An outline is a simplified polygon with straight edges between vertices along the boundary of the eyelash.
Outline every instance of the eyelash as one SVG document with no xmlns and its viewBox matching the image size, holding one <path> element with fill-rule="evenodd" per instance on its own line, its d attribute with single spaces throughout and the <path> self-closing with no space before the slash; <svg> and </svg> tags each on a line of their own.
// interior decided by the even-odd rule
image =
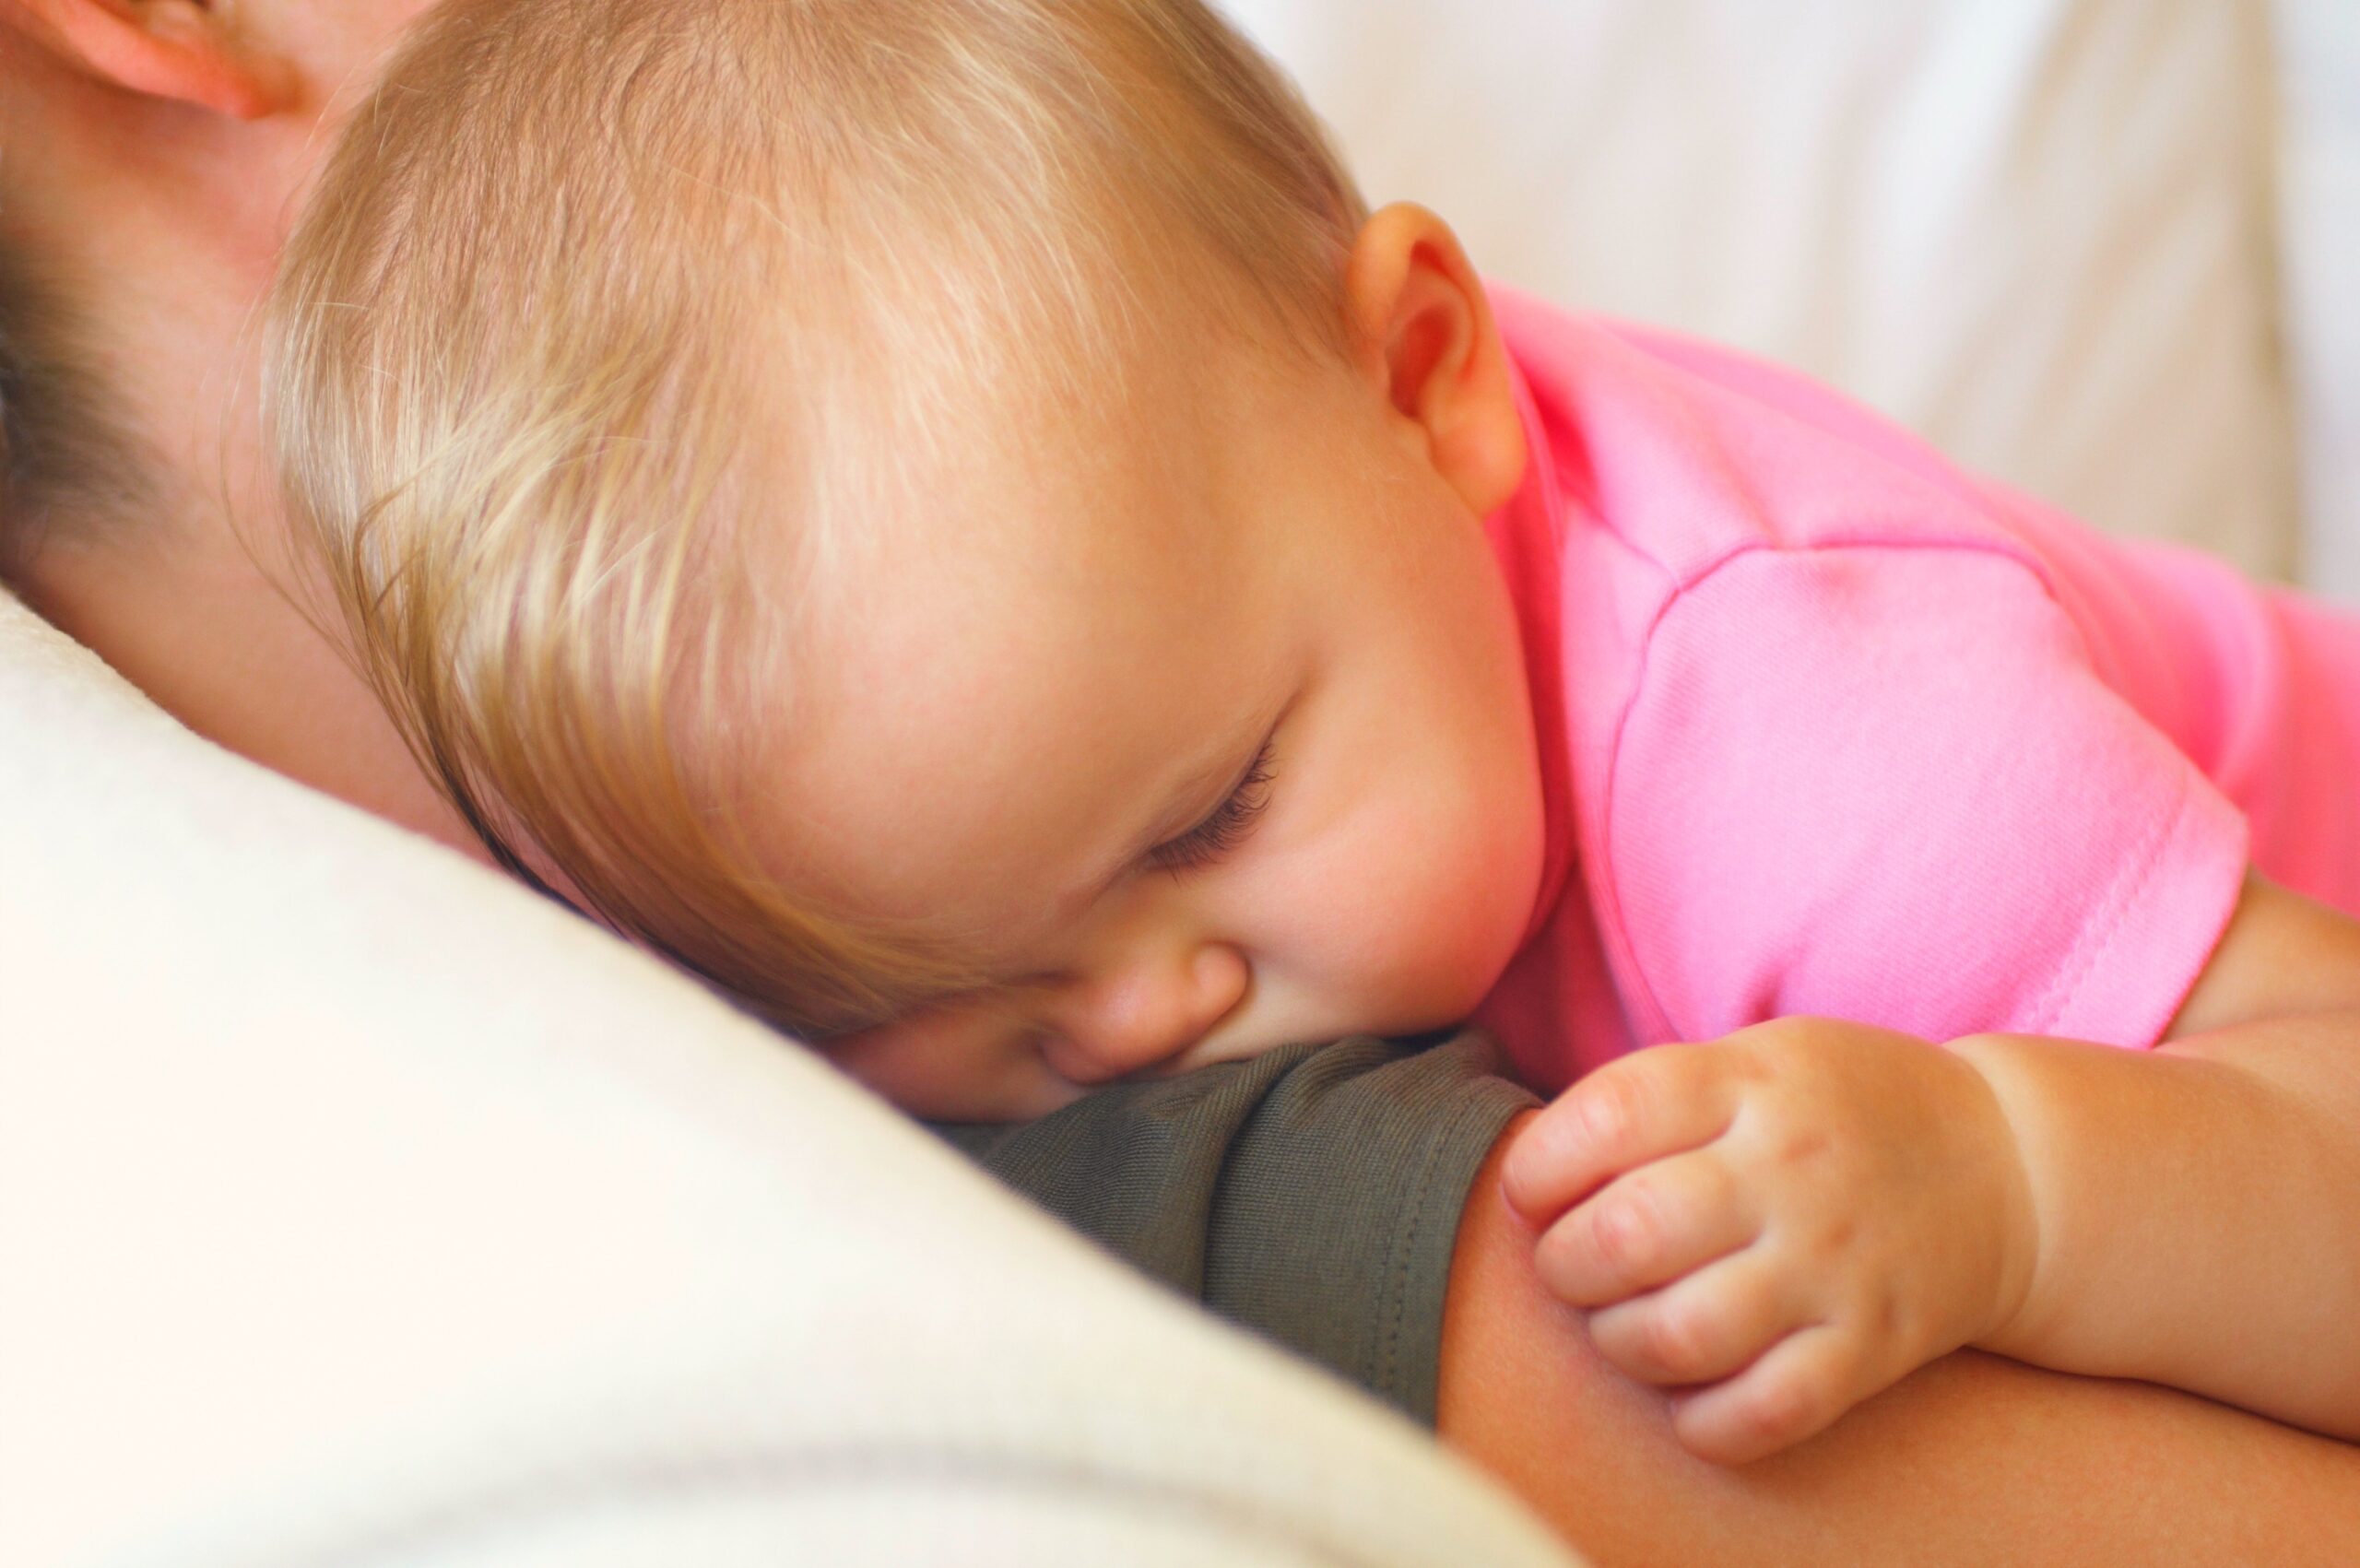
<svg viewBox="0 0 2360 1568">
<path fill-rule="evenodd" d="M 1176 873 L 1200 869 L 1220 860 L 1243 842 L 1270 803 L 1272 741 L 1266 739 L 1244 778 L 1214 813 L 1188 832 L 1150 850 L 1149 859 L 1159 868 Z"/>
</svg>

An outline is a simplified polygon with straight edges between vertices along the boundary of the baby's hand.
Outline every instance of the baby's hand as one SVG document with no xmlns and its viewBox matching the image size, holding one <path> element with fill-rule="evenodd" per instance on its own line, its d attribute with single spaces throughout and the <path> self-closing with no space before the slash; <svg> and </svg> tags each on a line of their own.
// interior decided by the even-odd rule
<svg viewBox="0 0 2360 1568">
<path fill-rule="evenodd" d="M 1506 1157 L 1507 1197 L 1545 1232 L 1538 1245 L 1538 1270 L 1555 1294 L 1591 1312 L 1589 1332 L 1601 1356 L 1636 1379 L 1674 1387 L 1674 1429 L 1692 1452 L 1725 1463 L 1741 1463 L 1801 1440 L 1922 1363 L 1996 1331 L 2024 1296 L 2036 1244 L 2030 1199 L 2015 1132 L 1979 1074 L 1965 1060 L 1913 1036 L 1832 1020 L 1776 1019 L 1709 1043 L 1659 1045 L 1622 1057 L 1576 1084 L 1528 1125 Z"/>
</svg>

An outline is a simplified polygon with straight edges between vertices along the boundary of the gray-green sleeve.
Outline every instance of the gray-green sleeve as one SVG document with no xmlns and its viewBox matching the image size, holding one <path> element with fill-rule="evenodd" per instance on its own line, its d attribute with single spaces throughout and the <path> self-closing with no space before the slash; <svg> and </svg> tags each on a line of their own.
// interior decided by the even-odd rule
<svg viewBox="0 0 2360 1568">
<path fill-rule="evenodd" d="M 1221 1314 L 1335 1370 L 1426 1424 L 1433 1424 L 1443 1309 L 1458 1220 L 1474 1175 L 1509 1118 L 1536 1101 L 1500 1074 L 1500 1053 L 1487 1037 L 1468 1031 L 1431 1045 L 1357 1038 L 1325 1046 L 1296 1046 L 1173 1079 L 1115 1087 L 1032 1124 L 937 1128 L 996 1175 L 1146 1272 Z"/>
</svg>

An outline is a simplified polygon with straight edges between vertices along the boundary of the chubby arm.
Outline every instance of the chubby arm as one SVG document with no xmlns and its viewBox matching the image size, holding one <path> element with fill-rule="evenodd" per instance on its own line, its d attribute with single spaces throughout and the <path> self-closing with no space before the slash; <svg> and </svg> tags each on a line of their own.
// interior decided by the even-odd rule
<svg viewBox="0 0 2360 1568">
<path fill-rule="evenodd" d="M 2360 1436 L 2360 923 L 2251 877 L 2228 930 L 2159 1048 L 2144 1055 L 2029 1036 L 1976 1036 L 1953 1043 L 1995 1090 L 2021 1149 L 2036 1229 L 2024 1297 L 1984 1345 L 2050 1367 L 2152 1380 L 2195 1390 L 2343 1437 Z"/>
<path fill-rule="evenodd" d="M 1529 1115 L 1511 1126 L 1471 1187 L 1456 1243 L 1443 1333 L 1438 1421 L 1444 1440 L 1503 1479 L 1599 1565 L 1884 1562 L 1941 1564 L 2130 1562 L 2330 1564 L 2360 1562 L 2360 1450 L 2165 1389 L 2044 1373 L 1976 1352 L 1958 1352 L 1918 1370 L 1815 1438 L 1738 1471 L 1699 1460 L 1676 1441 L 1662 1395 L 1614 1373 L 1592 1348 L 1578 1311 L 1557 1301 L 1534 1268 L 1535 1231 L 1506 1204 L 1500 1186 L 1501 1157 Z"/>
<path fill-rule="evenodd" d="M 1548 1224 L 1537 1267 L 1561 1299 L 1592 1310 L 1586 1331 L 1611 1365 L 1673 1394 L 1678 1435 L 1696 1453 L 1726 1462 L 1750 1461 L 1811 1434 L 1919 1365 L 1967 1345 L 2062 1371 L 2159 1381 L 2338 1436 L 2360 1435 L 2360 925 L 2252 878 L 2177 1025 L 2181 1036 L 2149 1053 L 2037 1036 L 1971 1035 L 1947 1045 L 1843 1019 L 1777 1018 L 1707 1043 L 1661 1045 L 1622 1058 L 1585 1079 L 1538 1116 L 1506 1162 L 1504 1185 L 1523 1214 Z"/>
</svg>

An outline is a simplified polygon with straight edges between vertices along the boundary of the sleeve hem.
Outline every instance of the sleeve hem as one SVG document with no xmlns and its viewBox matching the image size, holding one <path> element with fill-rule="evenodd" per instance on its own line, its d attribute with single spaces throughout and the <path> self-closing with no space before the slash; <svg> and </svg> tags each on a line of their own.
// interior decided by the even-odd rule
<svg viewBox="0 0 2360 1568">
<path fill-rule="evenodd" d="M 2155 1045 L 2198 979 L 2235 914 L 2248 868 L 2248 828 L 2241 812 L 2201 779 L 2190 779 L 2175 815 L 2166 819 L 2150 854 L 2139 859 L 2118 884 L 2117 895 L 2093 914 L 2047 1002 L 2035 1010 L 2029 1032 L 2142 1049 Z M 2171 870 L 2171 897 L 2154 896 L 2160 871 Z M 2172 984 L 2157 984 L 2158 976 L 2175 976 Z"/>
<path fill-rule="evenodd" d="M 1430 1430 L 1436 1418 L 1439 1343 L 1457 1232 L 1474 1179 L 1507 1122 L 1529 1104 L 1522 1094 L 1490 1094 L 1461 1099 L 1446 1123 L 1430 1130 L 1417 1165 L 1417 1176 L 1387 1253 L 1383 1294 L 1377 1303 L 1376 1364 L 1364 1369 L 1364 1384 Z"/>
</svg>

